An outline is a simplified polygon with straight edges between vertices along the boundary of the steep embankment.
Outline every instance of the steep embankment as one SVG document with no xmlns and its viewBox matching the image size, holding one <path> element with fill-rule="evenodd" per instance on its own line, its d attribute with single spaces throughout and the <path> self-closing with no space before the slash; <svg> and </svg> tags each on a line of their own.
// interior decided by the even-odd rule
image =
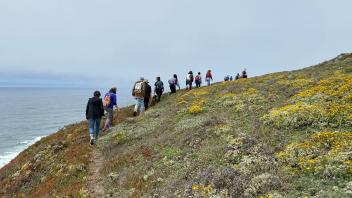
<svg viewBox="0 0 352 198">
<path fill-rule="evenodd" d="M 24 151 L 7 165 L 0 170 L 0 197 L 53 197 L 57 196 L 82 197 L 86 197 L 90 194 L 89 187 L 90 179 L 97 179 L 93 172 L 92 167 L 94 156 L 93 148 L 89 144 L 88 130 L 86 121 L 81 123 L 73 124 L 65 127 L 58 132 L 54 134 L 44 138 Z M 114 120 L 114 124 L 121 122 L 132 115 L 130 107 L 120 110 L 119 115 Z"/>
<path fill-rule="evenodd" d="M 352 54 L 344 54 L 332 60 L 301 70 L 270 74 L 259 77 L 215 84 L 209 87 L 204 87 L 190 91 L 181 91 L 171 96 L 164 97 L 162 101 L 140 117 L 123 119 L 111 130 L 100 139 L 97 146 L 104 159 L 101 166 L 100 176 L 103 180 L 104 194 L 108 197 L 264 197 L 351 197 L 352 190 Z M 49 137 L 58 142 L 55 138 L 63 137 L 66 131 L 71 134 L 79 126 L 82 132 L 73 137 L 82 137 L 82 142 L 76 142 L 81 147 L 71 149 L 78 156 L 82 156 L 82 160 L 70 169 L 70 165 L 75 158 L 71 157 L 62 163 L 66 168 L 60 168 L 67 182 L 58 182 L 46 188 L 46 193 L 36 193 L 40 188 L 29 185 L 29 181 L 40 186 L 49 182 L 32 178 L 43 178 L 31 175 L 21 180 L 17 178 L 24 175 L 29 166 L 25 164 L 34 160 L 36 155 L 31 155 L 30 150 L 37 154 L 41 147 L 45 148 L 52 144 L 45 139 L 21 154 L 14 162 L 0 172 L 1 193 L 29 193 L 33 195 L 63 194 L 65 189 L 75 196 L 86 196 L 89 192 L 87 188 L 87 162 L 91 154 L 90 147 L 86 146 L 85 126 L 81 124 Z M 55 159 L 61 159 L 71 147 L 71 143 L 66 142 L 57 155 L 52 149 L 51 156 Z M 51 172 L 45 169 L 42 175 L 49 178 Z M 79 140 L 71 137 L 72 142 Z"/>
</svg>

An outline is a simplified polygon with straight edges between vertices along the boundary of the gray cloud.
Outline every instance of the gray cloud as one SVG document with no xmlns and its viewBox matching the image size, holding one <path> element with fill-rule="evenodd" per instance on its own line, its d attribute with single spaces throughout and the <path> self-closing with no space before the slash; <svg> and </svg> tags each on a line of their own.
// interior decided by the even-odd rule
<svg viewBox="0 0 352 198">
<path fill-rule="evenodd" d="M 212 68 L 217 80 L 221 80 L 225 74 L 233 74 L 240 71 L 243 67 L 247 67 L 251 76 L 276 71 L 295 69 L 314 64 L 343 52 L 351 51 L 352 16 L 349 10 L 352 6 L 352 2 L 347 0 L 328 1 L 308 0 L 285 1 L 279 0 L 250 0 L 246 1 L 232 0 L 213 1 L 209 0 L 148 0 L 132 0 L 128 1 L 116 0 L 31 0 L 0 1 L 0 73 L 7 76 L 8 81 L 19 73 L 30 73 L 40 80 L 40 76 L 51 75 L 58 81 L 72 76 L 82 82 L 98 83 L 105 86 L 113 83 L 127 85 L 140 76 L 151 78 L 160 75 L 167 79 L 172 73 L 178 73 L 182 79 L 189 69 L 205 72 L 208 68 Z"/>
</svg>

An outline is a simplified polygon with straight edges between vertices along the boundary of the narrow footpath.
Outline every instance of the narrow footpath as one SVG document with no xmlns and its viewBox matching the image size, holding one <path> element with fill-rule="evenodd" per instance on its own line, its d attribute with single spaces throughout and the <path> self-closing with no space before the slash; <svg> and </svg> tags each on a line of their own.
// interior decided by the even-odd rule
<svg viewBox="0 0 352 198">
<path fill-rule="evenodd" d="M 88 180 L 88 190 L 91 198 L 99 198 L 104 197 L 104 191 L 103 178 L 101 178 L 100 171 L 102 168 L 104 163 L 104 159 L 101 153 L 97 148 L 93 148 L 92 153 L 92 160 L 89 166 L 89 172 L 90 172 Z"/>
</svg>

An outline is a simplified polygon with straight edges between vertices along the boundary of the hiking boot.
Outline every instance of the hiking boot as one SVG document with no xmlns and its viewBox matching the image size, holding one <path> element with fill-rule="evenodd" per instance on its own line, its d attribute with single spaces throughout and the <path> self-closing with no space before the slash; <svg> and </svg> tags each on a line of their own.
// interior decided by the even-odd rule
<svg viewBox="0 0 352 198">
<path fill-rule="evenodd" d="M 90 139 L 90 145 L 94 145 L 94 139 Z"/>
</svg>

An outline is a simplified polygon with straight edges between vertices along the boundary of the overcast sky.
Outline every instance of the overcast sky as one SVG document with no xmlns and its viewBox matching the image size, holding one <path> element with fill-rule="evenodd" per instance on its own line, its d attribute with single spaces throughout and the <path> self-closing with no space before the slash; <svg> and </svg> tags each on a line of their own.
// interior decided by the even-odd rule
<svg viewBox="0 0 352 198">
<path fill-rule="evenodd" d="M 68 86 L 75 84 L 81 86 L 105 86 L 113 84 L 124 87 L 141 76 L 154 80 L 155 76 L 160 75 L 166 82 L 173 73 L 179 74 L 181 82 L 189 70 L 205 72 L 208 68 L 212 69 L 217 80 L 222 80 L 225 74 L 234 74 L 241 71 L 243 67 L 247 68 L 250 76 L 264 74 L 269 72 L 296 69 L 315 64 L 344 52 L 351 52 L 352 44 L 352 24 L 352 0 L 196 0 L 29 0 L 0 0 L 0 85 L 45 83 Z"/>
</svg>

